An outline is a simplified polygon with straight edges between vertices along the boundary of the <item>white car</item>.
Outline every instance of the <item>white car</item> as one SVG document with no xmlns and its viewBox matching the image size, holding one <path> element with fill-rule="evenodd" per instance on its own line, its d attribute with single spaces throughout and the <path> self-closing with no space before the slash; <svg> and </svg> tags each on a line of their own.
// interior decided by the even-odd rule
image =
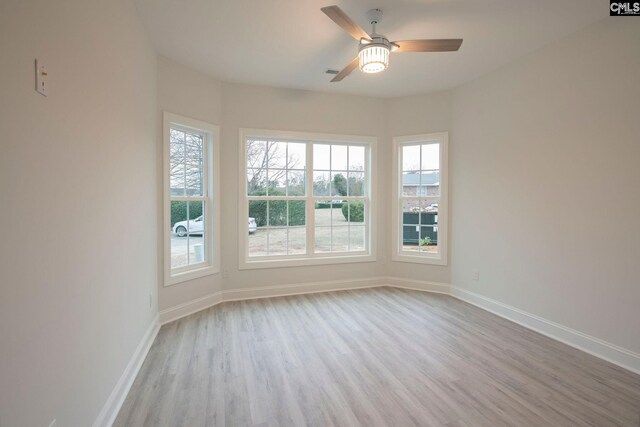
<svg viewBox="0 0 640 427">
<path fill-rule="evenodd" d="M 173 232 L 180 237 L 184 237 L 188 234 L 202 234 L 204 230 L 204 223 L 203 218 L 204 217 L 200 216 L 193 220 L 188 220 L 177 222 L 173 225 Z M 189 230 L 189 232 L 186 231 Z"/>
<path fill-rule="evenodd" d="M 189 234 L 202 234 L 204 230 L 204 225 L 203 218 L 204 217 L 200 216 L 193 220 L 176 222 L 173 227 L 173 231 L 178 237 L 183 237 L 187 235 L 187 230 L 189 230 Z M 252 234 L 257 230 L 257 226 L 255 218 L 249 217 L 248 221 L 248 225 L 249 233 Z"/>
</svg>

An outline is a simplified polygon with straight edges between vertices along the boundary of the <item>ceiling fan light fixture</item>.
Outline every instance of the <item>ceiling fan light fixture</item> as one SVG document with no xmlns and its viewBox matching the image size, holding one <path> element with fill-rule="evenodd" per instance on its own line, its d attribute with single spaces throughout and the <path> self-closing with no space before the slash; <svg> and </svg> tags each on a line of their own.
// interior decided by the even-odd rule
<svg viewBox="0 0 640 427">
<path fill-rule="evenodd" d="M 362 72 L 367 73 L 377 73 L 386 70 L 389 65 L 390 46 L 388 42 L 378 43 L 374 42 L 367 44 L 361 44 L 359 50 L 358 56 L 359 60 L 359 67 Z"/>
</svg>

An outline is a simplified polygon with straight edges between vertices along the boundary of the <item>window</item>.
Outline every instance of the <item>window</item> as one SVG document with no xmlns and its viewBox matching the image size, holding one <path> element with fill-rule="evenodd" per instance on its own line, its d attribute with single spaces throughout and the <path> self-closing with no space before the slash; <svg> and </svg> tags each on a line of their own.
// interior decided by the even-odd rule
<svg viewBox="0 0 640 427">
<path fill-rule="evenodd" d="M 447 195 L 447 155 L 448 133 L 443 133 L 394 138 L 394 173 L 395 179 L 393 191 L 393 221 L 394 225 L 393 240 L 394 247 L 393 256 L 394 260 L 401 261 L 446 265 L 447 261 L 447 220 L 448 216 Z"/>
<path fill-rule="evenodd" d="M 240 196 L 242 217 L 240 247 L 240 268 L 254 268 L 362 261 L 373 261 L 371 227 L 373 210 L 371 197 L 373 184 L 371 178 L 372 153 L 375 148 L 375 138 L 251 130 L 241 130 L 241 152 L 240 179 L 242 183 Z"/>
<path fill-rule="evenodd" d="M 219 244 L 218 231 L 219 209 L 217 184 L 218 162 L 218 128 L 213 125 L 164 112 L 164 161 L 165 165 L 164 180 L 165 203 L 164 216 L 165 238 L 165 286 L 218 272 L 218 252 Z"/>
</svg>

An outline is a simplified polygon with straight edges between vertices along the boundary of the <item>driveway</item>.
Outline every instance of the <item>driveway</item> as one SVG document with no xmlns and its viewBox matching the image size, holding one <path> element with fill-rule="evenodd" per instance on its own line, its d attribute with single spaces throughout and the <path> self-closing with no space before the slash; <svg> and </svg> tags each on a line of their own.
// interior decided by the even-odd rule
<svg viewBox="0 0 640 427">
<path fill-rule="evenodd" d="M 172 234 L 171 239 L 171 263 L 173 268 L 186 265 L 187 253 L 189 252 L 190 263 L 194 263 L 202 261 L 202 259 L 198 260 L 196 258 L 195 245 L 202 245 L 204 238 L 200 235 L 193 235 L 182 237 Z"/>
</svg>

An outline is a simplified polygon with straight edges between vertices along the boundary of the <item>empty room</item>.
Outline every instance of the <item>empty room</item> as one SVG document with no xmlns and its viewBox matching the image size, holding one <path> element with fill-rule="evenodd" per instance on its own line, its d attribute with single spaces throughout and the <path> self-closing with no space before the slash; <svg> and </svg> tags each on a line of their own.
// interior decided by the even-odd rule
<svg viewBox="0 0 640 427">
<path fill-rule="evenodd" d="M 640 1 L 589 0 L 0 0 L 0 347 L 0 427 L 432 426 L 437 427 L 640 427 Z"/>
</svg>

